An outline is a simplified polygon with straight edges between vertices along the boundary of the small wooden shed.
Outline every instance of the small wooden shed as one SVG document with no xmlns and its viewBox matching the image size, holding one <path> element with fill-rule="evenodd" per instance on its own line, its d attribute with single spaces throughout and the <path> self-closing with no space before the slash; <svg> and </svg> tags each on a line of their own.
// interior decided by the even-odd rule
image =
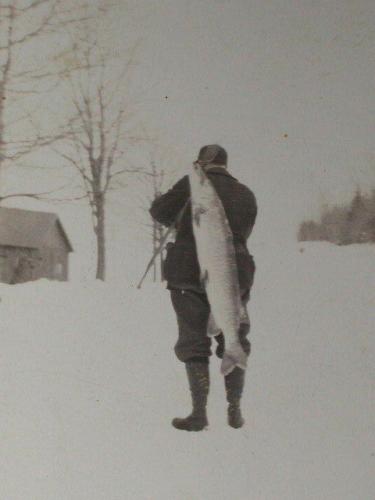
<svg viewBox="0 0 375 500">
<path fill-rule="evenodd" d="M 0 282 L 12 284 L 46 278 L 53 280 L 67 281 L 68 275 L 69 253 L 73 251 L 72 247 L 65 231 L 57 215 L 52 213 L 10 208 L 0 207 Z"/>
</svg>

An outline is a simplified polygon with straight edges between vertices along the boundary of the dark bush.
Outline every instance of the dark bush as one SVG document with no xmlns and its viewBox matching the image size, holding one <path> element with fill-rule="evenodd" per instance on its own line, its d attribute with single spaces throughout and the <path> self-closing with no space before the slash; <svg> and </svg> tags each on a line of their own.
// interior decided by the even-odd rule
<svg viewBox="0 0 375 500">
<path fill-rule="evenodd" d="M 298 241 L 327 241 L 341 245 L 375 242 L 375 189 L 373 189 L 370 195 L 364 195 L 358 189 L 351 202 L 348 206 L 336 206 L 324 209 L 319 222 L 311 220 L 304 221 L 300 224 L 297 237 Z"/>
</svg>

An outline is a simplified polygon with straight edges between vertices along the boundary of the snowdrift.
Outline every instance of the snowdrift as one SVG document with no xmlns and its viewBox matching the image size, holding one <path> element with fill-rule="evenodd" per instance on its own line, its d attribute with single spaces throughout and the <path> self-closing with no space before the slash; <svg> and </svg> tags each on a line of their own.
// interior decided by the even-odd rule
<svg viewBox="0 0 375 500">
<path fill-rule="evenodd" d="M 183 366 L 174 358 L 173 350 L 176 334 L 176 323 L 167 292 L 161 285 L 146 284 L 140 291 L 135 286 L 96 282 L 74 283 L 55 283 L 44 281 L 14 286 L 1 285 L 0 417 L 0 498 L 6 500 L 87 500 L 146 499 L 150 500 L 305 499 L 371 499 L 374 491 L 374 380 L 375 350 L 373 337 L 374 283 L 374 246 L 335 247 L 328 244 L 304 244 L 291 247 L 281 255 L 256 254 L 257 272 L 250 308 L 253 352 L 250 360 L 243 405 L 246 424 L 242 430 L 233 430 L 226 425 L 225 398 L 218 360 L 211 358 L 212 387 L 209 402 L 210 430 L 194 434 L 179 432 L 170 426 L 171 417 L 187 415 L 190 402 Z"/>
</svg>

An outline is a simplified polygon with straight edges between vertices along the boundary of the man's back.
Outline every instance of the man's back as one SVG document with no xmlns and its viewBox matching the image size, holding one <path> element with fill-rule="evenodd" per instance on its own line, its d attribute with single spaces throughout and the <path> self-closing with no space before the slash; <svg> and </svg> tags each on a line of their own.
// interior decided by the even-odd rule
<svg viewBox="0 0 375 500">
<path fill-rule="evenodd" d="M 250 235 L 254 225 L 257 213 L 256 199 L 252 191 L 229 174 L 225 168 L 216 166 L 207 170 L 207 175 L 214 186 L 223 204 L 233 235 L 236 252 L 240 283 L 241 288 L 246 288 L 251 286 L 254 270 L 254 264 L 246 246 L 246 241 Z M 176 241 L 174 245 L 168 252 L 165 269 L 165 275 L 168 282 L 169 288 L 201 288 L 198 263 L 191 219 L 191 209 L 190 202 L 177 228 Z M 190 195 L 190 188 L 188 175 L 179 180 L 168 192 L 154 201 L 150 210 L 151 215 L 162 224 L 169 225 L 174 222 Z"/>
</svg>

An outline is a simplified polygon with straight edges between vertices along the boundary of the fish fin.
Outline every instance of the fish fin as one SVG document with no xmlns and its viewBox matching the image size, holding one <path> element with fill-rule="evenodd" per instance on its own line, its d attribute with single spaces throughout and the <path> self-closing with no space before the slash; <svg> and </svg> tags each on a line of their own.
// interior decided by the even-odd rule
<svg viewBox="0 0 375 500">
<path fill-rule="evenodd" d="M 206 288 L 206 286 L 209 280 L 209 277 L 208 270 L 206 269 L 202 271 L 200 277 L 201 284 Z"/>
<path fill-rule="evenodd" d="M 240 344 L 236 344 L 230 348 L 225 350 L 222 361 L 221 366 L 221 373 L 225 376 L 231 373 L 237 365 L 241 369 L 245 370 L 247 366 L 247 355 L 242 348 Z"/>
<path fill-rule="evenodd" d="M 200 224 L 200 214 L 201 216 L 199 209 L 195 208 L 193 212 L 193 220 L 197 227 L 198 226 L 199 228 Z"/>
<path fill-rule="evenodd" d="M 212 337 L 214 337 L 220 334 L 221 333 L 221 329 L 217 326 L 216 322 L 211 312 L 209 316 L 207 328 L 207 336 Z"/>
<path fill-rule="evenodd" d="M 197 227 L 198 226 L 199 228 L 200 224 L 200 221 L 201 215 L 205 214 L 207 211 L 207 207 L 206 209 L 203 205 L 197 204 L 196 204 L 193 209 L 193 220 Z"/>
</svg>

